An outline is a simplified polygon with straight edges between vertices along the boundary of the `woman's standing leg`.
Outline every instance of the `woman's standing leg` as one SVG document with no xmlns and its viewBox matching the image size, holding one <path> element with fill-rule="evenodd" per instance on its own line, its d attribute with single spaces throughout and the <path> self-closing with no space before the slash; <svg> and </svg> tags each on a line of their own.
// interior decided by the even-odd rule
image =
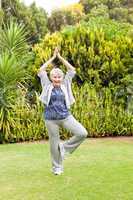
<svg viewBox="0 0 133 200">
<path fill-rule="evenodd" d="M 57 122 L 52 120 L 46 120 L 45 122 L 47 130 L 48 130 L 50 145 L 50 150 L 52 162 L 52 168 L 54 173 L 59 172 L 59 173 L 63 171 L 62 160 L 59 147 L 60 141 L 59 130 L 59 126 Z"/>
<path fill-rule="evenodd" d="M 71 114 L 69 117 L 68 117 L 64 120 L 62 120 L 62 126 L 71 132 L 74 135 L 71 138 L 63 143 L 64 148 L 66 152 L 71 153 L 82 143 L 87 136 L 87 134 L 88 134 L 86 129 L 82 126 L 82 124 L 77 121 Z"/>
</svg>

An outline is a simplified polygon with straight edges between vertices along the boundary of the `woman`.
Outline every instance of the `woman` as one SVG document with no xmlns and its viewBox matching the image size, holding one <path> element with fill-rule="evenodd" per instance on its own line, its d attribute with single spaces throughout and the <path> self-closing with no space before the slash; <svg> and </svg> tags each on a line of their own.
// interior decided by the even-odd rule
<svg viewBox="0 0 133 200">
<path fill-rule="evenodd" d="M 83 141 L 87 136 L 87 132 L 85 128 L 74 118 L 70 111 L 70 107 L 74 102 L 75 100 L 72 93 L 71 86 L 72 78 L 74 77 L 75 73 L 75 68 L 62 57 L 59 53 L 58 49 L 56 47 L 53 57 L 46 62 L 46 63 L 42 65 L 38 73 L 39 78 L 40 76 L 42 88 L 42 92 L 40 96 L 40 100 L 46 105 L 44 115 L 46 127 L 48 131 L 50 143 L 50 149 L 52 161 L 52 171 L 55 175 L 59 175 L 64 172 L 63 171 L 63 166 L 62 162 L 64 158 L 67 153 L 72 153 Z M 67 72 L 65 76 L 64 75 L 61 69 L 57 68 L 53 68 L 50 72 L 50 81 L 47 75 L 46 69 L 47 67 L 56 57 L 67 67 Z M 70 131 L 73 135 L 71 138 L 63 143 L 60 142 L 59 131 L 59 127 L 61 126 L 65 128 Z"/>
</svg>

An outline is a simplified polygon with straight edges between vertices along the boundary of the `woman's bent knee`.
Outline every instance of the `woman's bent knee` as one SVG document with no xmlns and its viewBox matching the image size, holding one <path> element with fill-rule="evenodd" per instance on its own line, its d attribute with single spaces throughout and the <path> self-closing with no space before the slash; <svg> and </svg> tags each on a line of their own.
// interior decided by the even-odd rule
<svg viewBox="0 0 133 200">
<path fill-rule="evenodd" d="M 88 134 L 87 130 L 86 129 L 82 129 L 78 135 L 83 138 L 86 138 Z"/>
<path fill-rule="evenodd" d="M 86 138 L 88 134 L 87 130 L 84 130 L 83 135 L 84 138 Z"/>
</svg>

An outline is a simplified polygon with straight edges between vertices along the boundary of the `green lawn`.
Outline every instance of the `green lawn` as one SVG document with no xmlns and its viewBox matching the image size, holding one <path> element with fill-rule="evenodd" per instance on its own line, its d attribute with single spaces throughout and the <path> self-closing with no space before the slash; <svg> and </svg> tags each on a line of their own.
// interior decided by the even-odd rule
<svg viewBox="0 0 133 200">
<path fill-rule="evenodd" d="M 133 200 L 133 138 L 109 138 L 105 139 L 88 139 L 70 156 L 64 161 L 65 170 L 63 175 L 59 176 L 53 175 L 50 170 L 51 167 L 49 150 L 49 146 L 48 142 L 34 143 L 11 144 L 5 145 L 0 145 L 0 200 Z"/>
</svg>

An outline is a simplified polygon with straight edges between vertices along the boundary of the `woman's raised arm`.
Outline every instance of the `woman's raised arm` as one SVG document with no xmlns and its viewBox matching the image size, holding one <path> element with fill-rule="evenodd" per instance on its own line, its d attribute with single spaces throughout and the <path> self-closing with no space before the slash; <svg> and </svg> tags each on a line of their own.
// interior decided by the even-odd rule
<svg viewBox="0 0 133 200">
<path fill-rule="evenodd" d="M 55 49 L 53 56 L 46 62 L 41 66 L 38 72 L 45 70 L 46 70 L 47 66 L 52 63 L 52 61 L 56 58 L 57 54 L 57 49 Z"/>
</svg>

